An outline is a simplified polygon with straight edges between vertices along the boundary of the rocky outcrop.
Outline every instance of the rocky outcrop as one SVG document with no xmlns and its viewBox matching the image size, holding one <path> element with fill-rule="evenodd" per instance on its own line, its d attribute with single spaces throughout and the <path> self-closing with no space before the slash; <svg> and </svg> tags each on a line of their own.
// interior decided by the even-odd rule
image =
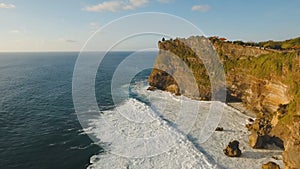
<svg viewBox="0 0 300 169">
<path fill-rule="evenodd" d="M 178 94 L 182 94 L 189 97 L 197 99 L 206 100 L 210 100 L 211 96 L 211 87 L 208 74 L 206 70 L 205 64 L 207 65 L 211 62 L 209 58 L 207 59 L 201 59 L 201 56 L 208 56 L 210 51 L 214 51 L 210 42 L 206 38 L 201 38 L 191 37 L 196 41 L 191 41 L 184 39 L 177 39 L 163 42 L 159 42 L 159 46 L 160 50 L 155 63 L 153 70 L 148 79 L 150 86 L 154 86 L 158 89 L 168 91 L 172 93 Z M 196 44 L 200 45 L 203 50 L 199 51 L 197 56 L 195 52 L 191 47 Z"/>
<path fill-rule="evenodd" d="M 242 154 L 240 149 L 239 148 L 239 142 L 235 140 L 231 142 L 230 141 L 227 147 L 223 150 L 224 154 L 229 157 L 240 157 L 241 155 Z"/>
<path fill-rule="evenodd" d="M 193 37 L 186 39 L 167 40 L 158 44 L 160 50 L 155 66 L 149 78 L 149 84 L 158 89 L 169 91 L 176 94 L 182 94 L 189 97 L 202 100 L 209 100 L 213 97 L 211 93 L 222 89 L 217 87 L 213 88 L 210 86 L 218 84 L 222 84 L 222 80 L 211 83 L 211 79 L 217 77 L 222 78 L 219 72 L 210 70 L 219 70 L 206 65 L 214 65 L 214 61 L 209 57 L 203 57 L 197 55 L 210 56 L 216 55 L 211 49 L 213 47 L 219 56 L 225 70 L 226 82 L 229 100 L 233 100 L 232 98 L 240 99 L 246 107 L 259 115 L 253 124 L 248 125 L 249 129 L 252 133 L 249 138 L 249 142 L 252 147 L 259 148 L 263 148 L 269 143 L 278 145 L 284 147 L 283 159 L 285 164 L 286 169 L 300 168 L 300 125 L 299 127 L 300 119 L 300 57 L 296 52 L 280 52 L 244 46 L 216 40 L 212 41 L 212 44 L 208 44 L 204 37 Z M 170 54 L 174 56 L 169 58 Z M 282 140 L 285 145 L 282 146 Z"/>
<path fill-rule="evenodd" d="M 149 82 L 150 88 L 149 90 L 157 89 L 172 92 L 170 93 L 180 94 L 180 92 L 178 88 L 178 84 L 177 83 L 172 76 L 167 73 L 168 72 L 161 71 L 158 69 L 153 69 L 152 72 L 152 76 L 149 77 Z"/>
<path fill-rule="evenodd" d="M 249 143 L 251 147 L 261 149 L 271 147 L 268 145 L 275 145 L 278 147 L 283 149 L 284 147 L 283 142 L 280 138 L 271 135 L 272 126 L 269 120 L 262 115 L 259 115 L 262 117 L 257 118 L 254 122 L 253 124 L 247 125 L 248 130 L 252 132 L 251 133 L 249 137 Z"/>
<path fill-rule="evenodd" d="M 273 162 L 269 162 L 267 163 L 262 165 L 262 169 L 280 169 L 279 165 Z"/>
<path fill-rule="evenodd" d="M 217 131 L 224 131 L 224 128 L 222 127 L 218 127 L 214 130 Z"/>
<path fill-rule="evenodd" d="M 296 122 L 295 120 L 292 125 L 287 125 L 288 130 L 287 128 L 286 133 L 287 131 L 290 135 L 284 140 L 285 151 L 283 153 L 283 157 L 289 160 L 285 160 L 285 164 L 287 167 L 285 168 L 294 169 L 299 169 L 300 163 L 300 122 L 300 117 L 298 117 Z"/>
</svg>

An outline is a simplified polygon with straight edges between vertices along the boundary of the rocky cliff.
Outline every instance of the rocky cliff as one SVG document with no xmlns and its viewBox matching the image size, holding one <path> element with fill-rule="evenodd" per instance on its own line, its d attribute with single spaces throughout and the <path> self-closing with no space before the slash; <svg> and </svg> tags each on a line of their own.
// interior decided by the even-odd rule
<svg viewBox="0 0 300 169">
<path fill-rule="evenodd" d="M 160 50 L 155 66 L 149 78 L 149 83 L 152 87 L 172 92 L 178 94 L 182 94 L 196 99 L 207 100 L 214 98 L 213 93 L 217 93 L 223 89 L 222 84 L 226 85 L 227 91 L 227 101 L 237 100 L 241 100 L 247 108 L 257 113 L 258 117 L 249 129 L 252 133 L 249 139 L 254 148 L 264 148 L 263 144 L 258 144 L 263 142 L 273 143 L 280 146 L 283 140 L 284 147 L 283 160 L 287 169 L 293 169 L 300 168 L 300 66 L 299 56 L 296 51 L 288 52 L 267 50 L 256 47 L 249 47 L 222 41 L 216 38 L 207 39 L 203 37 L 191 37 L 187 39 L 179 39 L 163 41 L 158 44 Z M 216 54 L 223 66 L 216 63 L 215 56 Z M 225 73 L 226 81 L 222 76 L 222 71 L 223 67 Z"/>
</svg>

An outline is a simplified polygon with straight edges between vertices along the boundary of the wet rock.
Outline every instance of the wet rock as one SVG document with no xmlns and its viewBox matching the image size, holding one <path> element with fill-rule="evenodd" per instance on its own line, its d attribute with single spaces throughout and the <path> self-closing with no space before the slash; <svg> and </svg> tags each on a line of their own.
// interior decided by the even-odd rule
<svg viewBox="0 0 300 169">
<path fill-rule="evenodd" d="M 252 124 L 246 124 L 245 127 L 249 130 L 247 131 L 251 131 L 252 127 Z"/>
<path fill-rule="evenodd" d="M 151 86 L 146 89 L 150 91 L 155 91 L 157 88 L 153 86 Z"/>
<path fill-rule="evenodd" d="M 272 129 L 272 126 L 269 120 L 266 118 L 262 116 L 262 117 L 256 119 L 253 124 L 250 124 L 246 125 L 246 126 L 251 133 L 249 137 L 249 145 L 253 148 L 261 149 L 263 148 L 267 148 L 269 144 L 270 145 L 274 145 L 273 144 L 282 149 L 283 149 L 283 141 L 279 138 L 275 136 L 272 136 L 270 133 Z"/>
<path fill-rule="evenodd" d="M 280 169 L 279 165 L 273 162 L 269 162 L 267 163 L 262 165 L 262 169 Z"/>
<path fill-rule="evenodd" d="M 291 131 L 285 138 L 284 142 L 284 146 L 283 159 L 286 169 L 299 169 L 300 167 L 300 126 L 300 118 L 297 120 L 293 121 L 292 126 L 289 126 L 289 127 Z"/>
<path fill-rule="evenodd" d="M 273 159 L 277 160 L 281 159 L 277 156 L 272 156 Z"/>
<path fill-rule="evenodd" d="M 253 148 L 255 148 L 260 149 L 265 148 L 269 141 L 269 136 L 267 135 L 259 135 L 258 133 L 254 132 L 249 136 L 249 145 Z"/>
<path fill-rule="evenodd" d="M 217 131 L 223 131 L 224 130 L 223 127 L 218 127 L 214 130 Z"/>
<path fill-rule="evenodd" d="M 175 94 L 175 95 L 179 96 L 180 94 L 180 92 L 179 87 L 175 84 L 173 84 L 166 87 L 167 92 L 168 91 Z"/>
<path fill-rule="evenodd" d="M 233 140 L 235 141 L 230 142 L 227 147 L 223 150 L 224 154 L 229 157 L 240 157 L 241 155 L 242 154 L 240 149 L 239 148 L 239 142 L 237 140 Z"/>
</svg>

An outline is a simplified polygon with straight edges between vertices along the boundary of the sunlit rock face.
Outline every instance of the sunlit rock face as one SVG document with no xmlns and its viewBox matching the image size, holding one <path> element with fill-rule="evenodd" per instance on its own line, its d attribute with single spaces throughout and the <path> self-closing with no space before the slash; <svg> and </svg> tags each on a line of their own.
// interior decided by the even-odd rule
<svg viewBox="0 0 300 169">
<path fill-rule="evenodd" d="M 179 38 L 174 40 L 168 40 L 157 43 L 160 50 L 153 70 L 148 80 L 150 85 L 158 89 L 168 91 L 177 95 L 181 94 L 195 99 L 208 100 L 212 99 L 212 93 L 216 93 L 223 90 L 222 84 L 226 84 L 227 94 L 227 101 L 231 101 L 231 97 L 241 100 L 248 109 L 259 114 L 257 120 L 265 119 L 269 122 L 270 128 L 266 134 L 268 138 L 278 138 L 284 142 L 284 147 L 283 160 L 287 169 L 300 168 L 300 129 L 299 125 L 300 121 L 300 88 L 300 60 L 299 54 L 295 51 L 282 51 L 268 50 L 255 47 L 245 46 L 222 41 L 216 38 L 195 37 L 191 37 L 186 39 Z M 217 55 L 223 65 L 220 69 L 210 65 L 217 65 L 211 56 Z M 250 139 L 253 144 L 259 141 L 252 138 L 262 138 L 252 136 L 256 134 L 253 129 Z M 226 81 L 222 79 L 221 68 L 224 68 Z M 219 79 L 212 82 L 212 78 Z"/>
</svg>

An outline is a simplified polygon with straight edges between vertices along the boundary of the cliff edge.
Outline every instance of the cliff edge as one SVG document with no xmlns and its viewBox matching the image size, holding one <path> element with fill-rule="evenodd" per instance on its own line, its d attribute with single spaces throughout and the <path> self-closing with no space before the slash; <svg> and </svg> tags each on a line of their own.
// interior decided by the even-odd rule
<svg viewBox="0 0 300 169">
<path fill-rule="evenodd" d="M 221 86 L 225 84 L 227 92 L 226 97 L 228 102 L 233 101 L 242 101 L 247 108 L 257 114 L 257 118 L 254 123 L 247 126 L 252 133 L 249 138 L 250 145 L 254 148 L 265 148 L 267 144 L 274 144 L 280 147 L 284 148 L 283 157 L 286 169 L 293 169 L 300 168 L 300 65 L 299 52 L 295 50 L 284 51 L 274 50 L 257 47 L 242 45 L 224 41 L 217 38 L 207 38 L 198 36 L 185 39 L 178 38 L 159 42 L 158 45 L 160 50 L 153 70 L 148 80 L 152 89 L 156 88 L 174 93 L 178 95 L 181 94 L 195 99 L 206 100 L 210 100 L 215 97 L 211 93 L 218 93 L 225 89 Z M 213 63 L 217 61 L 210 59 L 217 55 L 222 66 Z M 222 73 L 221 68 L 225 74 L 226 82 L 222 77 Z M 216 65 L 218 66 L 212 67 L 208 65 Z M 212 78 L 217 79 L 212 82 Z M 200 52 L 202 56 L 198 56 Z"/>
</svg>

